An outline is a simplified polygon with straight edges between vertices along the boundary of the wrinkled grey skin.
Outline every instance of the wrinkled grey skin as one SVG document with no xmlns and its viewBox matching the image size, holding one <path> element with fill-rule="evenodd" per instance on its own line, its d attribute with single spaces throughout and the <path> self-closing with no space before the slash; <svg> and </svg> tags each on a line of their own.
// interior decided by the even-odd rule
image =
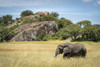
<svg viewBox="0 0 100 67">
<path fill-rule="evenodd" d="M 76 44 L 66 43 L 62 45 L 58 45 L 58 46 L 56 50 L 55 57 L 57 57 L 57 55 L 62 54 L 63 54 L 63 58 L 67 58 L 66 57 L 68 58 L 73 57 L 79 57 L 77 56 L 81 57 L 85 57 L 86 55 L 86 49 L 84 45 L 82 44 Z"/>
</svg>

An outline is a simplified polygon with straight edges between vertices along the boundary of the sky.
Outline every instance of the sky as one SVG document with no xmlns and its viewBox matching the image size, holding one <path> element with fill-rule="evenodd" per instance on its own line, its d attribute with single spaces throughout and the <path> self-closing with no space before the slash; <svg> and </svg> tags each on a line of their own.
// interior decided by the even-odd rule
<svg viewBox="0 0 100 67">
<path fill-rule="evenodd" d="M 90 20 L 92 23 L 93 24 L 100 24 L 100 0 L 0 0 L 0 17 L 4 15 L 5 15 L 9 14 L 13 16 L 14 19 L 18 17 L 20 17 L 21 12 L 25 10 L 30 10 L 34 12 L 34 13 L 38 11 L 42 11 L 57 12 L 59 14 L 59 18 L 63 17 L 70 20 L 74 23 L 76 23 L 80 21 L 86 20 Z"/>
</svg>

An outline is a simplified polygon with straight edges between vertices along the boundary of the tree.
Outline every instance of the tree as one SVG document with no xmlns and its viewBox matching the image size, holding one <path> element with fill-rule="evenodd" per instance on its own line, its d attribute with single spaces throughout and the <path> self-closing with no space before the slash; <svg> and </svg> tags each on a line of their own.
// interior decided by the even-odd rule
<svg viewBox="0 0 100 67">
<path fill-rule="evenodd" d="M 84 37 L 83 38 L 90 41 L 100 41 L 100 25 L 87 25 L 84 29 L 83 33 Z"/>
<path fill-rule="evenodd" d="M 13 30 L 6 28 L 3 26 L 1 26 L 0 29 L 0 42 L 7 41 L 9 41 L 15 34 Z"/>
<path fill-rule="evenodd" d="M 34 15 L 32 14 L 34 13 L 30 10 L 26 10 L 22 12 L 21 13 L 22 18 L 24 16 Z"/>
<path fill-rule="evenodd" d="M 81 21 L 76 24 L 80 26 L 80 27 L 84 27 L 88 25 L 91 25 L 91 21 L 87 20 L 83 20 L 85 21 Z"/>
<path fill-rule="evenodd" d="M 96 24 L 92 26 L 95 28 L 95 32 L 96 38 L 95 36 L 94 41 L 100 41 L 100 25 L 99 24 Z"/>
<path fill-rule="evenodd" d="M 81 33 L 81 27 L 78 27 L 80 26 L 73 24 L 69 24 L 71 25 L 67 25 L 66 27 L 61 28 L 58 32 L 53 35 L 53 37 L 55 37 L 61 40 L 61 39 L 64 40 L 70 37 L 72 37 L 70 38 L 74 41 L 76 41 L 78 35 L 79 36 Z"/>
<path fill-rule="evenodd" d="M 68 25 L 66 28 L 66 29 L 68 32 L 70 36 L 73 41 L 76 41 L 78 35 L 79 36 L 81 33 L 81 27 L 79 27 L 79 26 L 75 24 L 70 24 L 72 25 Z"/>
<path fill-rule="evenodd" d="M 0 19 L 0 24 L 5 25 L 7 25 L 13 22 L 15 20 L 12 19 L 12 15 L 4 15 L 6 16 L 2 16 Z"/>
<path fill-rule="evenodd" d="M 58 18 L 59 14 L 56 12 L 52 12 L 51 15 L 52 15 L 56 18 Z"/>
<path fill-rule="evenodd" d="M 74 24 L 69 20 L 64 18 L 60 18 L 60 20 L 56 20 L 57 23 L 60 29 L 61 28 L 68 26 L 66 25 Z"/>
<path fill-rule="evenodd" d="M 61 28 L 58 32 L 53 35 L 53 37 L 55 37 L 60 40 L 64 40 L 70 37 L 70 35 L 67 30 L 67 27 L 63 27 L 65 28 Z"/>
</svg>

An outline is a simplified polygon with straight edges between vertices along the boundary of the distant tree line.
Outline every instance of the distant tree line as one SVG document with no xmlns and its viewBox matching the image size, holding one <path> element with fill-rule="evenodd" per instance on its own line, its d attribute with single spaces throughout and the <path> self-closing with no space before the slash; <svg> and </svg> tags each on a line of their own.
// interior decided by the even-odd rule
<svg viewBox="0 0 100 67">
<path fill-rule="evenodd" d="M 57 12 L 53 12 L 51 13 L 47 14 L 49 15 L 44 15 L 40 17 L 35 20 L 25 19 L 22 21 L 25 23 L 30 23 L 35 22 L 39 21 L 37 22 L 44 21 L 54 21 L 58 24 L 59 30 L 59 31 L 52 35 L 46 35 L 42 33 L 37 37 L 36 41 L 40 41 L 55 40 L 65 40 L 69 38 L 73 41 L 100 41 L 100 25 L 98 24 L 93 25 L 92 26 L 91 21 L 87 20 L 85 20 L 78 22 L 75 24 L 70 20 L 68 19 L 66 19 L 62 17 L 63 18 L 59 18 L 58 19 L 59 15 Z M 27 10 L 22 12 L 21 11 L 21 16 L 20 18 L 16 18 L 16 20 L 13 20 L 11 15 L 7 15 L 0 17 L 0 42 L 7 41 L 9 41 L 12 37 L 16 35 L 16 33 L 14 33 L 14 29 L 19 26 L 15 26 L 10 28 L 6 28 L 6 26 L 14 22 L 15 21 L 17 21 L 21 18 L 27 16 L 34 15 L 34 14 L 31 10 Z"/>
</svg>

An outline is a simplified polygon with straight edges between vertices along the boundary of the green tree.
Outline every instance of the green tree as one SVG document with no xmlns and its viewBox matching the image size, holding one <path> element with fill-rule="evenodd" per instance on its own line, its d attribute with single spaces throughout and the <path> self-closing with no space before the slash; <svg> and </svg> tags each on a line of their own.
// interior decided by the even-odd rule
<svg viewBox="0 0 100 67">
<path fill-rule="evenodd" d="M 67 25 L 66 27 L 60 29 L 58 32 L 53 35 L 53 37 L 55 37 L 61 40 L 64 40 L 70 37 L 71 37 L 72 40 L 75 41 L 77 40 L 77 35 L 78 37 L 81 33 L 81 27 L 78 27 L 80 26 L 73 24 L 69 24 L 71 25 Z"/>
<path fill-rule="evenodd" d="M 79 36 L 81 33 L 81 27 L 79 27 L 79 26 L 75 24 L 70 24 L 72 25 L 68 25 L 66 29 L 68 32 L 70 36 L 73 41 L 76 41 L 78 35 Z"/>
<path fill-rule="evenodd" d="M 87 25 L 84 29 L 83 33 L 84 37 L 84 39 L 91 41 L 100 41 L 100 25 Z"/>
<path fill-rule="evenodd" d="M 94 26 L 96 35 L 94 36 L 96 36 L 94 40 L 95 41 L 100 41 L 100 25 L 98 24 L 94 24 L 96 25 L 92 25 Z"/>
<path fill-rule="evenodd" d="M 0 19 L 0 24 L 3 25 L 7 25 L 15 21 L 12 19 L 12 15 L 4 15 L 6 16 L 2 16 Z"/>
<path fill-rule="evenodd" d="M 51 15 L 52 15 L 56 18 L 58 18 L 59 14 L 56 12 L 52 12 Z"/>
<path fill-rule="evenodd" d="M 64 18 L 60 18 L 60 21 L 59 19 L 57 20 L 56 21 L 60 29 L 61 28 L 68 26 L 66 25 L 74 24 L 69 20 Z"/>
<path fill-rule="evenodd" d="M 70 37 L 70 35 L 67 30 L 67 27 L 63 27 L 65 28 L 61 28 L 58 32 L 53 35 L 53 37 L 57 37 L 55 38 L 59 40 L 64 40 Z"/>
<path fill-rule="evenodd" d="M 76 24 L 80 26 L 80 27 L 84 27 L 88 25 L 91 25 L 91 21 L 87 20 L 83 20 L 85 21 L 81 21 Z"/>
<path fill-rule="evenodd" d="M 15 34 L 13 30 L 6 28 L 2 26 L 0 28 L 0 42 L 7 41 L 9 41 Z"/>
<path fill-rule="evenodd" d="M 32 14 L 34 13 L 30 10 L 26 10 L 22 12 L 21 13 L 22 18 L 24 16 L 34 15 Z"/>
</svg>

